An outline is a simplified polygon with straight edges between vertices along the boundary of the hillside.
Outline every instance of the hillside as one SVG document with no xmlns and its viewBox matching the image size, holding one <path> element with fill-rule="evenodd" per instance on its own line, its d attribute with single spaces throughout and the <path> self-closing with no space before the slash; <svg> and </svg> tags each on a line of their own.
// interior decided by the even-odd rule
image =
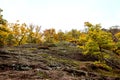
<svg viewBox="0 0 120 80">
<path fill-rule="evenodd" d="M 88 55 L 83 55 L 80 48 L 76 48 L 78 47 L 76 45 L 68 44 L 61 45 L 59 44 L 56 45 L 52 44 L 40 44 L 27 44 L 23 45 L 14 47 L 9 47 L 1 48 L 0 51 L 0 80 L 120 80 L 120 56 L 115 54 L 113 54 L 111 59 L 106 59 L 106 64 L 98 63 L 100 62 L 94 62 L 98 60 L 97 57 Z"/>
</svg>

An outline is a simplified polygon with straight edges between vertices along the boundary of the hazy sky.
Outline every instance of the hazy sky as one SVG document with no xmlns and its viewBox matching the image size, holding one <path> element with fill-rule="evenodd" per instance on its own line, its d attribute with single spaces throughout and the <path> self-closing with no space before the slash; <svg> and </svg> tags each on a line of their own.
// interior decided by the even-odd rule
<svg viewBox="0 0 120 80">
<path fill-rule="evenodd" d="M 21 22 L 32 23 L 37 25 L 41 25 L 43 30 L 47 28 L 54 28 L 58 30 L 61 29 L 64 31 L 66 30 L 77 29 L 83 29 L 84 27 L 84 22 L 87 21 L 88 21 L 94 24 L 97 23 L 101 23 L 102 26 L 106 28 L 116 25 L 120 25 L 120 0 L 0 0 L 0 8 L 4 9 L 3 10 L 3 13 L 2 13 L 5 19 L 6 19 L 10 22 L 15 22 L 16 20 L 20 20 Z"/>
</svg>

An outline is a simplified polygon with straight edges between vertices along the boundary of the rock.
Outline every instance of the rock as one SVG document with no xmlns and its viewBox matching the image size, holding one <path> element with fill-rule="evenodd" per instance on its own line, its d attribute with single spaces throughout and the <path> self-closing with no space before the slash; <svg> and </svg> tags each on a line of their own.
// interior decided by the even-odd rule
<svg viewBox="0 0 120 80">
<path fill-rule="evenodd" d="M 0 80 L 4 80 L 8 79 L 13 80 L 47 80 L 45 79 L 52 80 L 120 80 L 119 73 L 120 73 L 119 64 L 119 60 L 117 59 L 114 61 L 113 61 L 108 62 L 110 66 L 113 66 L 113 62 L 114 64 L 115 62 L 115 65 L 112 70 L 113 70 L 115 76 L 112 75 L 110 76 L 108 75 L 101 75 L 102 71 L 109 73 L 111 72 L 107 70 L 102 70 L 104 69 L 94 65 L 93 64 L 94 62 L 92 61 L 97 60 L 97 58 L 89 56 L 90 55 L 84 56 L 81 51 L 73 45 L 72 47 L 68 45 L 69 46 L 57 46 L 57 47 L 45 45 L 32 45 L 26 44 L 28 45 L 23 45 L 16 47 L 5 48 L 0 50 Z M 101 72 L 97 71 L 99 68 Z M 116 63 L 116 60 L 118 60 L 118 63 Z M 114 67 L 117 65 L 119 67 Z M 114 59 L 113 57 L 112 59 Z"/>
<path fill-rule="evenodd" d="M 88 69 L 85 65 L 81 65 L 83 66 L 80 66 L 80 70 L 87 71 L 88 71 Z"/>
</svg>

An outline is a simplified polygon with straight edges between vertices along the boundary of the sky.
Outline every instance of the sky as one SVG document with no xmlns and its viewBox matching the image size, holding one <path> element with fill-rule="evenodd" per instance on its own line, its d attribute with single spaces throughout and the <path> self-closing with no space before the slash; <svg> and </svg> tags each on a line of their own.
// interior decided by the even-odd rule
<svg viewBox="0 0 120 80">
<path fill-rule="evenodd" d="M 3 10 L 2 14 L 5 19 L 10 23 L 13 23 L 17 21 L 15 20 L 19 20 L 20 22 L 24 22 L 28 24 L 34 24 L 40 26 L 42 26 L 42 30 L 51 28 L 55 28 L 57 30 L 68 31 L 72 29 L 84 30 L 84 22 L 88 21 L 94 24 L 98 24 L 100 23 L 103 28 L 108 28 L 112 26 L 119 25 L 120 25 L 120 0 L 0 0 L 0 8 L 4 9 Z"/>
</svg>

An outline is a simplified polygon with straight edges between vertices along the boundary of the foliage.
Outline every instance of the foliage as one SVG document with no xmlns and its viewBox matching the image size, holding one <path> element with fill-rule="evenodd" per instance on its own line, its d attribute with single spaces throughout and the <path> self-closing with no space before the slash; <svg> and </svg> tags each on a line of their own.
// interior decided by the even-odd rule
<svg viewBox="0 0 120 80">
<path fill-rule="evenodd" d="M 28 37 L 27 42 L 30 43 L 41 43 L 42 41 L 41 42 L 42 37 L 42 33 L 40 32 L 41 28 L 41 26 L 36 26 L 32 24 L 27 28 L 28 30 L 28 32 L 27 39 Z"/>
<path fill-rule="evenodd" d="M 107 53 L 103 51 L 106 50 L 112 50 L 112 51 L 116 49 L 116 47 L 114 41 L 113 41 L 111 33 L 103 31 L 101 28 L 100 24 L 92 25 L 91 23 L 87 22 L 86 21 L 85 25 L 88 26 L 88 31 L 86 35 L 84 35 L 86 36 L 82 38 L 81 37 L 80 42 L 82 42 L 82 47 L 80 47 L 84 50 L 83 51 L 84 54 L 88 54 L 95 55 L 99 57 L 100 61 L 104 61 L 104 58 L 106 58 L 106 55 L 108 56 L 108 54 L 106 54 Z"/>
<path fill-rule="evenodd" d="M 4 18 L 3 20 L 3 15 L 0 15 L 0 47 L 1 47 L 7 44 L 6 40 L 8 35 L 9 31 L 7 24 L 7 22 Z"/>
<path fill-rule="evenodd" d="M 25 44 L 27 39 L 27 37 L 26 39 L 27 32 L 26 24 L 24 23 L 22 24 L 16 23 L 15 24 L 11 24 L 11 33 L 10 38 L 12 39 L 13 38 L 14 45 L 18 45 Z"/>
<path fill-rule="evenodd" d="M 120 42 L 120 32 L 119 32 L 115 34 L 115 36 Z"/>
<path fill-rule="evenodd" d="M 7 20 L 3 19 L 3 15 L 0 14 L 0 24 L 5 25 L 7 24 Z M 2 12 L 3 10 L 0 9 Z"/>
<path fill-rule="evenodd" d="M 112 71 L 112 68 L 104 63 L 101 63 L 100 61 L 96 61 L 95 60 L 94 65 L 100 68 L 102 68 L 109 71 Z"/>
<path fill-rule="evenodd" d="M 57 41 L 65 41 L 66 39 L 65 34 L 66 33 L 62 32 L 62 30 L 59 30 L 57 34 Z"/>
<path fill-rule="evenodd" d="M 4 25 L 0 25 L 0 47 L 1 47 L 7 44 L 6 40 L 8 36 L 9 31 L 8 30 L 6 26 Z"/>
<path fill-rule="evenodd" d="M 46 29 L 44 32 L 44 38 L 45 36 L 44 40 L 45 38 L 45 42 L 52 43 L 56 42 L 56 33 L 55 29 L 51 28 L 52 29 Z"/>
</svg>

